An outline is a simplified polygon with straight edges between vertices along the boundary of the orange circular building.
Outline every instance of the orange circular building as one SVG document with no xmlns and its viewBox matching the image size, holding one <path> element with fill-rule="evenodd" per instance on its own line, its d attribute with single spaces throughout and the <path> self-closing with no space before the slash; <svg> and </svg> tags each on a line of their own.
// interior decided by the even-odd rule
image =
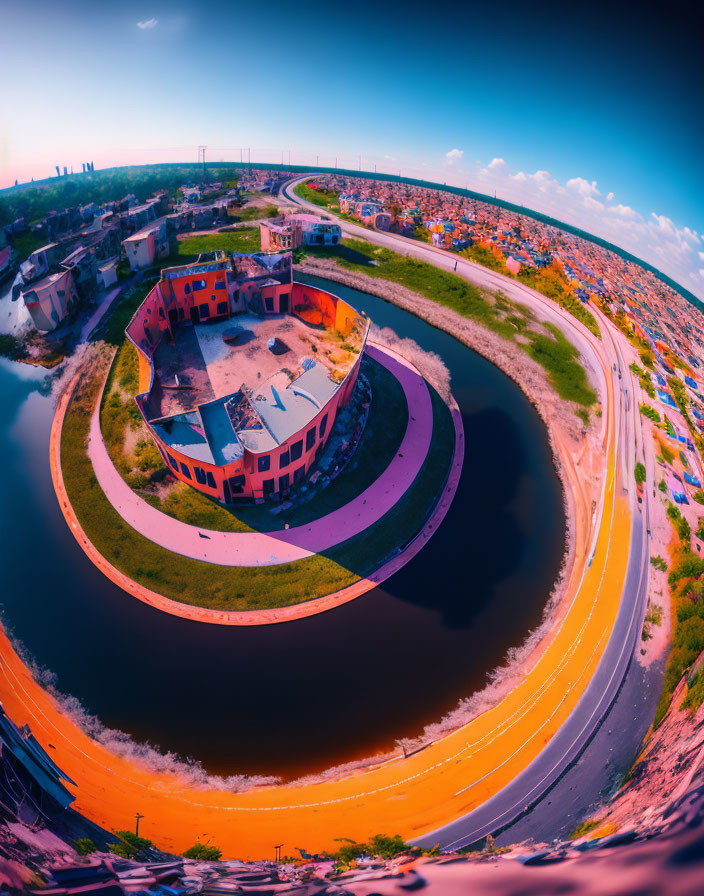
<svg viewBox="0 0 704 896">
<path fill-rule="evenodd" d="M 302 481 L 321 452 L 332 430 L 338 410 L 348 402 L 356 381 L 371 322 L 342 299 L 326 291 L 294 281 L 290 254 L 231 255 L 218 252 L 202 254 L 194 264 L 166 269 L 126 327 L 126 335 L 150 368 L 150 389 L 135 398 L 148 429 L 173 475 L 209 496 L 229 504 L 245 499 L 258 501 L 276 494 L 283 496 Z"/>
</svg>

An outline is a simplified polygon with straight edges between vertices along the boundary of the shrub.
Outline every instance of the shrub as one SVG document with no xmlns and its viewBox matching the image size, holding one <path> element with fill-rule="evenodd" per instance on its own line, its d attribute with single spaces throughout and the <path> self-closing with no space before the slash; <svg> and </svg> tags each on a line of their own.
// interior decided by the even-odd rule
<svg viewBox="0 0 704 896">
<path fill-rule="evenodd" d="M 667 563 L 659 554 L 650 558 L 650 561 L 654 568 L 664 572 L 667 570 Z"/>
<path fill-rule="evenodd" d="M 153 848 L 153 844 L 150 840 L 138 836 L 131 831 L 127 830 L 115 831 L 115 835 L 120 839 L 115 843 L 109 845 L 109 851 L 123 858 L 130 859 L 134 858 Z"/>
<path fill-rule="evenodd" d="M 698 556 L 691 551 L 687 551 L 673 568 L 669 574 L 668 581 L 671 587 L 675 585 L 683 578 L 698 577 L 704 573 L 704 559 Z"/>
<path fill-rule="evenodd" d="M 693 500 L 700 504 L 704 504 L 704 491 L 700 490 L 695 491 L 692 496 Z"/>
<path fill-rule="evenodd" d="M 74 848 L 79 855 L 83 856 L 91 854 L 97 850 L 95 843 L 89 838 L 78 838 L 74 843 Z"/>
<path fill-rule="evenodd" d="M 634 469 L 634 477 L 637 484 L 643 484 L 646 480 L 646 468 L 642 462 L 636 462 Z"/>
<path fill-rule="evenodd" d="M 646 417 L 656 423 L 659 423 L 661 419 L 660 415 L 656 409 L 649 405 L 645 404 L 640 404 L 640 412 Z"/>
<path fill-rule="evenodd" d="M 368 851 L 370 855 L 377 856 L 386 859 L 391 859 L 398 855 L 408 851 L 409 847 L 399 835 L 389 836 L 377 834 L 368 842 Z"/>
<path fill-rule="evenodd" d="M 203 844 L 198 841 L 194 845 L 183 852 L 183 857 L 189 859 L 199 861 L 216 861 L 220 860 L 222 853 L 220 849 L 215 846 L 207 844 Z"/>
<path fill-rule="evenodd" d="M 403 853 L 407 852 L 410 848 L 399 835 L 390 836 L 381 834 L 376 834 L 367 843 L 361 843 L 351 840 L 344 843 L 333 857 L 339 864 L 348 865 L 353 861 L 363 856 L 376 856 L 386 859 L 391 859 Z"/>
<path fill-rule="evenodd" d="M 667 485 L 664 479 L 661 479 L 658 484 L 658 488 L 661 492 L 666 493 L 667 491 Z"/>
<path fill-rule="evenodd" d="M 677 626 L 673 636 L 673 644 L 676 648 L 680 648 L 688 652 L 696 651 L 697 656 L 704 648 L 704 619 L 698 615 L 692 615 Z"/>
<path fill-rule="evenodd" d="M 682 516 L 680 516 L 675 523 L 676 530 L 681 541 L 689 543 L 691 535 L 691 531 L 688 521 Z"/>
</svg>

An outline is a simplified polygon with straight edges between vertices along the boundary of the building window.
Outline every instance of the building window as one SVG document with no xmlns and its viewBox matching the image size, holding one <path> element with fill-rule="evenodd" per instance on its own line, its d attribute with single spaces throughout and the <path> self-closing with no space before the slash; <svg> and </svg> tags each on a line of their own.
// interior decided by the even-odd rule
<svg viewBox="0 0 704 896">
<path fill-rule="evenodd" d="M 184 283 L 184 294 L 187 295 L 191 293 L 191 286 L 189 282 Z"/>
<path fill-rule="evenodd" d="M 305 475 L 305 466 L 303 465 L 295 470 L 293 476 L 293 480 L 294 484 L 298 484 L 304 479 Z"/>
<path fill-rule="evenodd" d="M 213 489 L 217 488 L 214 478 L 213 474 L 210 470 L 206 472 L 207 482 L 208 486 Z"/>
<path fill-rule="evenodd" d="M 209 316 L 209 304 L 205 303 L 198 306 L 200 320 L 206 320 Z"/>
<path fill-rule="evenodd" d="M 274 300 L 272 296 L 267 296 L 263 298 L 265 302 L 265 307 L 268 312 L 274 312 Z"/>
<path fill-rule="evenodd" d="M 194 465 L 194 472 L 196 480 L 199 484 L 206 484 L 206 477 L 205 473 L 203 469 L 199 467 Z"/>
<path fill-rule="evenodd" d="M 299 440 L 290 446 L 290 458 L 291 462 L 298 460 L 302 456 L 303 446 L 302 440 Z"/>
<path fill-rule="evenodd" d="M 270 478 L 263 481 L 263 494 L 266 498 L 274 493 L 274 479 Z"/>
<path fill-rule="evenodd" d="M 245 476 L 241 474 L 229 478 L 229 483 L 231 492 L 233 495 L 242 493 L 244 489 L 245 480 Z"/>
<path fill-rule="evenodd" d="M 315 443 L 316 435 L 316 430 L 314 426 L 313 428 L 307 431 L 306 436 L 306 451 L 310 451 Z"/>
<path fill-rule="evenodd" d="M 270 468 L 270 455 L 264 455 L 257 458 L 257 468 L 258 472 L 267 472 Z"/>
<path fill-rule="evenodd" d="M 222 281 L 217 281 L 214 288 L 217 290 L 222 290 L 226 289 L 226 282 Z"/>
<path fill-rule="evenodd" d="M 289 488 L 290 481 L 290 477 L 288 473 L 287 473 L 279 477 L 279 492 L 286 492 Z"/>
<path fill-rule="evenodd" d="M 180 462 L 180 466 L 182 474 L 188 479 L 190 480 L 192 477 L 189 469 L 187 465 L 182 462 Z"/>
<path fill-rule="evenodd" d="M 228 311 L 228 302 L 218 302 L 216 311 L 218 315 L 226 314 Z"/>
<path fill-rule="evenodd" d="M 191 287 L 194 291 L 201 290 L 206 288 L 206 280 L 195 280 L 191 282 Z"/>
<path fill-rule="evenodd" d="M 327 424 L 328 416 L 327 412 L 323 417 L 320 423 L 319 428 L 319 433 L 321 439 L 325 434 Z"/>
<path fill-rule="evenodd" d="M 288 466 L 290 462 L 290 457 L 288 449 L 284 450 L 279 456 L 279 468 L 282 469 Z"/>
</svg>

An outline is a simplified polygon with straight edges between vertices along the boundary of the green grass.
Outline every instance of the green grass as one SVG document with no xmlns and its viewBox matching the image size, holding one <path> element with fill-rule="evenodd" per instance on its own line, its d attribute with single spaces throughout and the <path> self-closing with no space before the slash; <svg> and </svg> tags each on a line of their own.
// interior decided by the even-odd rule
<svg viewBox="0 0 704 896">
<path fill-rule="evenodd" d="M 313 189 L 305 183 L 301 183 L 294 189 L 294 193 L 302 199 L 314 203 L 322 208 L 338 210 L 339 203 L 338 192 L 331 190 L 317 190 Z"/>
<path fill-rule="evenodd" d="M 191 256 L 217 249 L 221 249 L 227 253 L 246 253 L 259 252 L 261 248 L 259 227 L 243 227 L 236 230 L 190 237 L 179 242 L 178 247 L 179 255 Z"/>
<path fill-rule="evenodd" d="M 569 840 L 577 840 L 598 828 L 600 824 L 599 819 L 589 819 L 580 823 L 569 836 Z"/>
<path fill-rule="evenodd" d="M 435 502 L 448 472 L 454 445 L 454 431 L 449 409 L 431 388 L 434 416 L 434 434 L 428 457 L 412 486 L 389 514 L 359 535 L 322 554 L 293 563 L 257 568 L 219 566 L 189 559 L 159 547 L 128 526 L 113 508 L 99 487 L 86 451 L 90 419 L 105 367 L 83 377 L 64 420 L 61 444 L 62 469 L 68 495 L 80 523 L 90 540 L 105 559 L 130 578 L 167 597 L 183 603 L 223 610 L 251 610 L 287 606 L 336 592 L 376 569 L 395 548 L 411 539 L 419 530 Z"/>
<path fill-rule="evenodd" d="M 591 406 L 597 399 L 596 393 L 588 384 L 586 372 L 579 360 L 579 353 L 556 326 L 549 323 L 543 324 L 552 334 L 553 338 L 540 334 L 531 334 L 531 342 L 526 349 L 529 355 L 545 369 L 551 382 L 560 397 L 586 407 Z"/>
<path fill-rule="evenodd" d="M 524 265 L 519 273 L 517 279 L 559 304 L 590 330 L 597 338 L 601 338 L 600 329 L 595 318 L 584 304 L 575 296 L 563 271 L 548 269 L 537 270 Z M 362 222 L 349 215 L 339 211 L 339 201 L 338 192 L 331 190 L 316 190 L 303 183 L 295 188 L 294 193 L 304 200 L 311 202 L 325 209 L 333 211 L 340 217 L 360 226 Z M 459 253 L 465 257 L 483 266 L 508 276 L 514 276 L 508 273 L 504 259 L 496 257 L 488 247 L 474 244 Z M 424 227 L 418 227 L 414 233 L 414 237 L 425 242 L 431 242 L 430 232 Z"/>
<path fill-rule="evenodd" d="M 233 223 L 277 217 L 279 213 L 278 208 L 274 205 L 270 203 L 263 207 L 259 206 L 251 206 L 239 209 L 236 214 L 229 219 Z"/>
<path fill-rule="evenodd" d="M 659 423 L 661 419 L 658 411 L 653 407 L 647 404 L 643 403 L 640 406 L 640 413 L 655 423 Z"/>
<path fill-rule="evenodd" d="M 31 253 L 47 244 L 48 239 L 30 231 L 26 233 L 13 238 L 11 245 L 16 255 L 16 262 L 20 263 L 26 260 Z"/>
<path fill-rule="evenodd" d="M 517 344 L 545 369 L 552 384 L 561 397 L 585 407 L 591 406 L 596 400 L 596 393 L 589 387 L 586 372 L 579 359 L 579 353 L 556 326 L 543 324 L 549 335 L 532 329 L 533 316 L 526 307 L 498 293 L 490 299 L 476 287 L 456 274 L 440 270 L 431 264 L 401 255 L 389 249 L 376 247 L 364 240 L 343 240 L 339 246 L 318 247 L 307 250 L 311 256 L 332 258 L 343 268 L 400 284 L 481 324 L 504 338 L 511 340 L 519 333 L 530 341 Z"/>
<path fill-rule="evenodd" d="M 291 527 L 302 525 L 341 507 L 367 488 L 390 463 L 400 444 L 407 426 L 408 410 L 401 385 L 381 364 L 366 355 L 362 361 L 362 371 L 372 386 L 372 401 L 364 431 L 351 462 L 335 479 L 308 501 L 276 515 L 271 514 L 271 504 L 225 507 L 184 483 L 175 483 L 165 498 L 144 490 L 148 475 L 164 467 L 162 458 L 149 439 L 148 445 L 153 450 L 143 449 L 143 459 L 152 463 L 140 463 L 140 456 L 127 458 L 123 449 L 128 428 L 136 428 L 142 420 L 133 398 L 138 388 L 138 365 L 136 351 L 126 340 L 115 357 L 106 383 L 101 410 L 101 428 L 108 453 L 125 481 L 153 506 L 170 516 L 188 524 L 217 531 L 269 531 L 283 528 L 287 522 Z M 388 411 L 389 406 L 398 409 L 390 422 Z"/>
<path fill-rule="evenodd" d="M 158 279 L 157 275 L 145 277 L 126 291 L 122 295 L 112 306 L 108 314 L 103 320 L 100 325 L 91 335 L 90 340 L 94 342 L 102 341 L 114 346 L 121 346 L 125 340 L 125 329 L 138 307 L 144 300 Z"/>
</svg>

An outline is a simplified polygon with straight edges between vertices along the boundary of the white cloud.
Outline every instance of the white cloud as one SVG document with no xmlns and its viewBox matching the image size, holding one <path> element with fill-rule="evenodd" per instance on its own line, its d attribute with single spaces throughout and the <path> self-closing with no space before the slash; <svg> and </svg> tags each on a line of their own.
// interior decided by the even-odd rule
<svg viewBox="0 0 704 896">
<path fill-rule="evenodd" d="M 704 296 L 700 272 L 704 258 L 701 234 L 689 227 L 679 227 L 667 216 L 654 212 L 644 215 L 625 203 L 611 204 L 614 195 L 613 191 L 599 191 L 596 181 L 578 176 L 562 183 L 545 170 L 511 172 L 504 159 L 498 158 L 483 167 L 477 162 L 471 186 L 478 191 L 505 199 L 546 214 L 608 240 L 659 268 L 678 282 L 689 284 L 700 297 Z"/>
<path fill-rule="evenodd" d="M 587 197 L 592 197 L 600 195 L 600 193 L 596 186 L 596 181 L 590 182 L 581 177 L 576 177 L 567 181 L 566 186 L 570 189 L 575 191 L 581 195 Z"/>
<path fill-rule="evenodd" d="M 137 27 L 141 30 L 149 30 L 155 28 L 159 21 L 153 17 L 147 20 L 137 22 Z"/>
<path fill-rule="evenodd" d="M 609 207 L 609 211 L 610 211 L 624 218 L 634 218 L 638 217 L 637 213 L 629 206 L 621 204 L 617 204 L 617 205 Z"/>
<path fill-rule="evenodd" d="M 454 148 L 446 153 L 445 157 L 446 159 L 446 163 L 451 165 L 459 162 L 464 154 L 464 151 L 457 148 Z"/>
<path fill-rule="evenodd" d="M 589 195 L 585 195 L 583 201 L 583 203 L 586 208 L 595 211 L 603 211 L 605 207 L 603 203 L 593 198 Z"/>
<path fill-rule="evenodd" d="M 675 237 L 676 235 L 676 229 L 671 219 L 663 215 L 659 215 L 652 211 L 651 216 L 657 223 L 657 228 L 668 236 Z"/>
</svg>

